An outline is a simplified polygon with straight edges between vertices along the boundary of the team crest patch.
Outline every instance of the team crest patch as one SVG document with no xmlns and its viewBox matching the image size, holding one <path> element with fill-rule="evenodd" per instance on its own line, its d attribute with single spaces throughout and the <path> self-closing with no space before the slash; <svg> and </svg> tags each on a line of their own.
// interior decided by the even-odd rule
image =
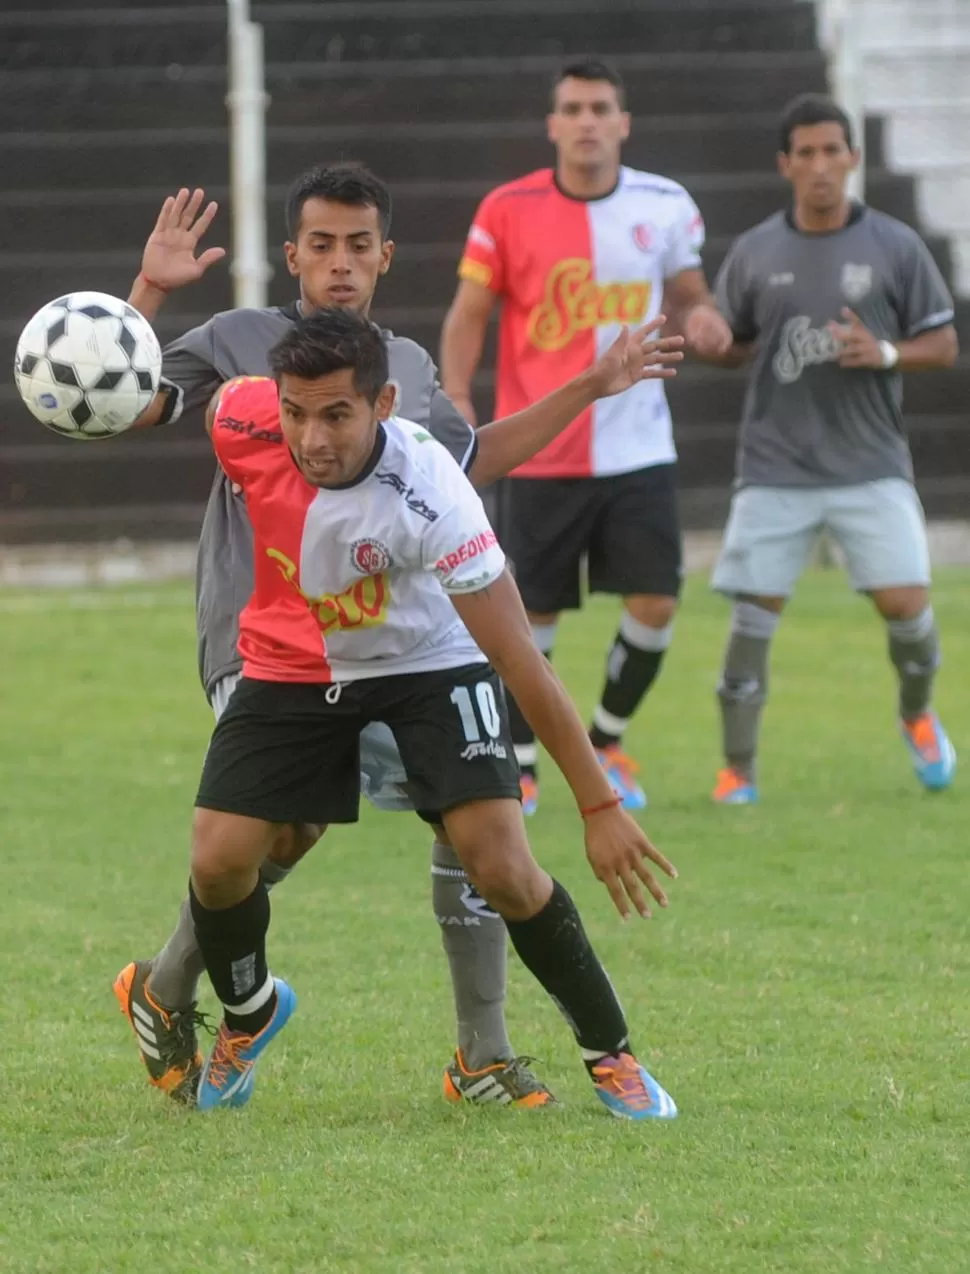
<svg viewBox="0 0 970 1274">
<path fill-rule="evenodd" d="M 387 547 L 379 541 L 367 539 L 354 542 L 351 546 L 351 559 L 353 567 L 363 575 L 377 575 L 387 570 L 391 565 L 391 554 Z"/>
<path fill-rule="evenodd" d="M 844 295 L 849 302 L 858 302 L 871 292 L 873 280 L 873 271 L 871 265 L 847 263 L 843 266 L 841 281 L 841 288 Z"/>
<path fill-rule="evenodd" d="M 653 243 L 653 232 L 651 227 L 643 222 L 634 226 L 632 230 L 632 237 L 635 245 L 640 251 L 645 253 L 651 250 Z"/>
</svg>

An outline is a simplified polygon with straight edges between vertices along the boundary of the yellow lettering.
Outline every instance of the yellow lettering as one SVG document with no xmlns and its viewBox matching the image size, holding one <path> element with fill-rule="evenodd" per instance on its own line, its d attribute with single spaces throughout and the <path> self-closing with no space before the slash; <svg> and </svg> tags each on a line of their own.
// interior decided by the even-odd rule
<svg viewBox="0 0 970 1274">
<path fill-rule="evenodd" d="M 299 582 L 297 565 L 279 550 L 268 548 L 265 554 L 276 563 L 284 579 L 305 602 L 325 633 L 336 627 L 343 630 L 381 626 L 385 621 L 391 598 L 389 580 L 385 574 L 363 577 L 340 592 L 313 597 L 304 592 Z"/>
<path fill-rule="evenodd" d="M 652 293 L 652 284 L 642 282 L 597 284 L 592 278 L 592 265 L 587 259 L 573 258 L 557 262 L 547 278 L 542 300 L 529 315 L 527 331 L 529 339 L 535 347 L 548 353 L 563 349 L 578 332 L 609 324 L 637 324 L 642 322 L 647 314 Z"/>
</svg>

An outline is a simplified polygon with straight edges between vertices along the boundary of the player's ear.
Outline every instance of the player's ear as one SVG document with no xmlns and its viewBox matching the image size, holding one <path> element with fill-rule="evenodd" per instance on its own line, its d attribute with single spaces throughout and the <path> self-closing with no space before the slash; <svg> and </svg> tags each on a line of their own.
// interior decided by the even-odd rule
<svg viewBox="0 0 970 1274">
<path fill-rule="evenodd" d="M 853 171 L 857 170 L 860 164 L 862 156 L 860 148 L 853 148 L 851 151 L 851 159 L 850 170 Z"/>
<path fill-rule="evenodd" d="M 624 110 L 621 114 L 621 119 L 622 123 L 620 136 L 622 141 L 626 142 L 629 138 L 631 129 L 631 113 Z"/>
<path fill-rule="evenodd" d="M 788 154 L 782 150 L 777 153 L 777 164 L 778 170 L 783 179 L 790 182 L 791 167 L 790 158 Z"/>
<path fill-rule="evenodd" d="M 395 245 L 393 241 L 388 239 L 383 242 L 381 252 L 381 263 L 379 269 L 379 274 L 383 275 L 387 273 L 390 267 L 393 257 L 395 249 Z"/>
<path fill-rule="evenodd" d="M 397 393 L 397 389 L 393 382 L 388 382 L 381 390 L 376 401 L 375 408 L 378 420 L 385 421 L 393 414 Z"/>
<path fill-rule="evenodd" d="M 296 260 L 297 245 L 287 240 L 283 245 L 288 272 L 293 277 L 299 277 L 299 271 Z"/>
</svg>

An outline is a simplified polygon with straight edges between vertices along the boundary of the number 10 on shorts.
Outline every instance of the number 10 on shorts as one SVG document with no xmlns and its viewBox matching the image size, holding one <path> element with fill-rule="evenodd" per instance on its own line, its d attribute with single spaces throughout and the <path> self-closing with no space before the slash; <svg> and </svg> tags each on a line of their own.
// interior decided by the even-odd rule
<svg viewBox="0 0 970 1274">
<path fill-rule="evenodd" d="M 462 685 L 454 688 L 450 697 L 458 712 L 466 744 L 461 754 L 463 759 L 470 760 L 478 756 L 492 755 L 504 759 L 507 754 L 504 744 L 497 742 L 502 732 L 502 719 L 493 687 L 488 681 L 481 681 L 472 688 Z"/>
</svg>

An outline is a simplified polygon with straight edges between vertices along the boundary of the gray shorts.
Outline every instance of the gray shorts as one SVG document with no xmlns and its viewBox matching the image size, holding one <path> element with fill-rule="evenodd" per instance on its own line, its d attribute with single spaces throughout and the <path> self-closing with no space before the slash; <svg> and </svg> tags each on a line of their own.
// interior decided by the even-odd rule
<svg viewBox="0 0 970 1274">
<path fill-rule="evenodd" d="M 412 811 L 414 807 L 407 793 L 407 778 L 394 737 L 389 727 L 378 721 L 365 726 L 360 735 L 361 793 L 378 809 L 399 812 Z M 219 680 L 213 688 L 211 704 L 217 721 L 225 710 L 230 698 L 240 679 L 240 674 L 232 674 Z"/>
<path fill-rule="evenodd" d="M 745 595 L 789 597 L 811 558 L 821 533 L 828 532 L 842 551 L 853 588 L 865 592 L 901 586 L 928 586 L 931 578 L 929 551 L 924 514 L 916 489 L 905 479 L 893 478 L 840 487 L 811 488 L 745 487 L 734 495 L 721 551 L 712 579 L 712 588 L 731 596 Z"/>
</svg>

